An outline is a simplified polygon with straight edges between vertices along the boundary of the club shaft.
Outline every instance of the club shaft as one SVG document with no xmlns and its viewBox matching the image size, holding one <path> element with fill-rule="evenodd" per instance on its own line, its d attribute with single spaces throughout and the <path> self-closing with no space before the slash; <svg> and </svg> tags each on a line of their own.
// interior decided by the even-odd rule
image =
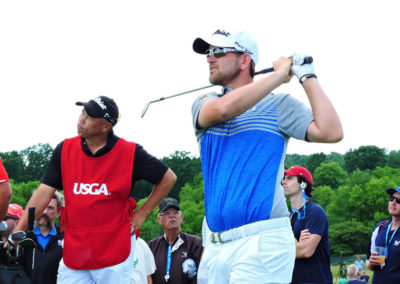
<svg viewBox="0 0 400 284">
<path fill-rule="evenodd" d="M 142 112 L 141 117 L 143 118 L 149 107 L 151 103 L 158 102 L 167 99 L 179 96 L 198 91 L 204 89 L 209 88 L 214 86 L 216 85 L 208 85 L 206 86 L 190 90 L 176 94 L 170 96 L 164 97 L 158 98 L 160 99 L 153 100 L 146 104 L 146 105 Z M 254 76 L 255 75 L 264 74 L 266 73 L 273 72 L 275 68 L 271 67 L 269 68 L 263 69 L 259 71 L 255 72 Z M 313 58 L 309 56 L 307 57 L 305 57 L 304 60 L 303 64 L 309 64 L 313 62 Z"/>
</svg>

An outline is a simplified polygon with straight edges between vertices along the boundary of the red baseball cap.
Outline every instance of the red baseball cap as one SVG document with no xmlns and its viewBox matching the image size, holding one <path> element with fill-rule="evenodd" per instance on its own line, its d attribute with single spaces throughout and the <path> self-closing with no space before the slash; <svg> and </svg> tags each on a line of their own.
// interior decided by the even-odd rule
<svg viewBox="0 0 400 284">
<path fill-rule="evenodd" d="M 24 209 L 19 205 L 15 203 L 13 204 L 9 204 L 9 205 L 6 216 L 11 217 L 17 218 L 18 221 L 21 217 L 24 211 Z"/>
<path fill-rule="evenodd" d="M 313 179 L 311 174 L 306 168 L 299 166 L 294 166 L 284 171 L 285 175 L 296 176 L 303 176 L 306 180 L 306 181 L 312 185 L 313 183 Z"/>
</svg>

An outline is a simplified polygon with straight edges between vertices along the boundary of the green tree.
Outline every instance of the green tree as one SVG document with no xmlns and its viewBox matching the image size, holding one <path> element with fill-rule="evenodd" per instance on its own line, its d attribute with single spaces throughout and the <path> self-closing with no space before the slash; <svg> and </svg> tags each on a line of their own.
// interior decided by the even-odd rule
<svg viewBox="0 0 400 284">
<path fill-rule="evenodd" d="M 200 158 L 191 156 L 189 152 L 181 151 L 176 151 L 176 152 L 167 157 L 163 158 L 162 161 L 171 168 L 171 169 L 177 176 L 177 180 L 175 184 L 171 190 L 169 196 L 179 200 L 179 193 L 182 187 L 188 182 L 192 182 L 194 177 L 201 172 L 201 165 Z"/>
<path fill-rule="evenodd" d="M 314 180 L 314 185 L 317 187 L 323 185 L 329 186 L 330 188 L 335 189 L 339 187 L 340 185 L 344 183 L 347 177 L 347 173 L 343 170 L 337 162 L 331 162 L 329 163 L 324 163 L 319 166 L 315 171 L 313 176 Z"/>
<path fill-rule="evenodd" d="M 321 153 L 312 154 L 309 158 L 306 165 L 306 168 L 313 174 L 316 169 L 326 160 L 326 156 L 325 154 L 321 152 Z"/>
<path fill-rule="evenodd" d="M 357 221 L 350 220 L 338 223 L 331 224 L 330 226 L 329 233 L 331 249 L 333 255 L 339 255 L 342 251 L 344 255 L 352 255 L 356 254 L 365 253 L 368 244 L 372 229 Z"/>
<path fill-rule="evenodd" d="M 26 182 L 34 180 L 40 180 L 42 177 L 49 163 L 53 150 L 49 144 L 43 144 L 39 143 L 39 144 L 29 147 L 25 149 L 20 152 L 15 151 L 0 153 L 5 167 L 10 178 L 14 180 L 17 183 L 22 182 Z"/>
<path fill-rule="evenodd" d="M 163 234 L 163 229 L 160 225 L 157 220 L 158 212 L 158 206 L 156 206 L 153 211 L 149 214 L 144 223 L 141 225 L 140 230 L 140 237 L 146 241 L 147 242 L 153 239 L 158 237 Z M 139 200 L 137 204 L 137 208 L 140 208 L 147 199 L 148 198 L 144 198 L 140 200 Z"/>
<path fill-rule="evenodd" d="M 345 185 L 339 187 L 333 192 L 335 193 L 332 197 L 331 201 L 325 209 L 329 219 L 330 223 L 338 223 L 343 222 L 349 219 L 350 213 L 351 208 L 348 202 L 350 196 L 351 188 Z"/>
<path fill-rule="evenodd" d="M 351 173 L 348 178 L 346 182 L 346 185 L 350 186 L 348 187 L 353 187 L 357 185 L 362 187 L 363 186 L 368 183 L 371 178 L 371 174 L 370 171 L 362 171 L 358 169 L 357 169 Z"/>
<path fill-rule="evenodd" d="M 29 147 L 21 152 L 25 162 L 25 181 L 36 180 L 40 180 L 42 177 L 50 161 L 53 151 L 52 147 L 48 144 L 43 144 L 39 143 L 39 144 Z"/>
<path fill-rule="evenodd" d="M 9 177 L 11 180 L 12 178 L 16 183 L 24 181 L 24 174 L 25 176 L 24 169 L 24 162 L 23 157 L 19 152 L 15 151 L 10 151 L 12 152 L 6 152 L 0 153 L 0 157 L 2 158 L 2 161 Z"/>
<path fill-rule="evenodd" d="M 388 166 L 394 168 L 400 168 L 400 150 L 394 151 L 390 151 L 388 155 Z"/>
<path fill-rule="evenodd" d="M 284 166 L 286 170 L 287 169 L 294 166 L 301 166 L 306 167 L 309 156 L 305 155 L 293 154 L 287 154 L 285 158 Z"/>
<path fill-rule="evenodd" d="M 327 156 L 325 161 L 326 163 L 333 162 L 338 162 L 341 167 L 344 168 L 344 155 L 341 154 L 336 152 L 332 152 L 328 155 Z"/>
<path fill-rule="evenodd" d="M 149 196 L 152 191 L 153 187 L 153 184 L 145 180 L 140 180 L 134 185 L 133 196 L 135 200 L 140 200 Z"/>
<path fill-rule="evenodd" d="M 334 190 L 333 190 L 328 186 L 319 186 L 318 188 L 314 188 L 314 190 L 312 193 L 311 201 L 312 201 L 322 206 L 322 209 L 323 207 L 326 211 L 332 199 L 335 194 Z"/>
<path fill-rule="evenodd" d="M 184 215 L 184 220 L 182 224 L 182 231 L 200 236 L 201 234 L 202 222 L 205 214 L 204 209 L 204 186 L 201 172 L 196 176 L 195 176 L 192 183 L 188 183 L 184 186 L 180 192 L 180 202 L 181 210 Z"/>
<path fill-rule="evenodd" d="M 167 157 L 161 159 L 177 176 L 177 180 L 175 184 L 171 190 L 169 196 L 179 200 L 179 193 L 181 189 L 187 182 L 191 182 L 196 175 L 201 171 L 201 165 L 200 158 L 191 156 L 189 152 L 181 151 L 176 151 L 176 152 Z M 144 180 L 140 180 L 135 184 L 133 196 L 137 201 L 148 196 L 151 192 L 154 186 L 148 182 Z"/>
<path fill-rule="evenodd" d="M 349 174 L 350 173 L 357 169 L 364 170 L 372 170 L 379 166 L 382 167 L 386 165 L 387 161 L 387 157 L 385 154 L 385 149 L 374 146 L 361 146 L 356 150 L 351 149 L 346 153 L 344 157 L 345 164 L 345 168 Z"/>
<path fill-rule="evenodd" d="M 39 181 L 30 181 L 16 184 L 11 179 L 12 195 L 10 203 L 16 203 L 20 205 L 24 208 L 26 207 L 27 203 L 31 196 L 33 192 L 33 191 L 37 189 L 39 185 Z"/>
</svg>

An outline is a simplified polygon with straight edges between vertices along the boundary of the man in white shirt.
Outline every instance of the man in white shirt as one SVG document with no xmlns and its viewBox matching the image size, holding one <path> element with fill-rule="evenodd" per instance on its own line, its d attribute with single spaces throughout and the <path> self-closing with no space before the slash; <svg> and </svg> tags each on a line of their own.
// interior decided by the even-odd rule
<svg viewBox="0 0 400 284">
<path fill-rule="evenodd" d="M 139 238 L 136 241 L 136 245 L 134 259 L 134 267 L 132 277 L 131 284 L 140 284 L 144 283 L 153 284 L 152 280 L 151 275 L 155 272 L 156 268 L 154 257 L 149 247 L 143 239 Z"/>
</svg>

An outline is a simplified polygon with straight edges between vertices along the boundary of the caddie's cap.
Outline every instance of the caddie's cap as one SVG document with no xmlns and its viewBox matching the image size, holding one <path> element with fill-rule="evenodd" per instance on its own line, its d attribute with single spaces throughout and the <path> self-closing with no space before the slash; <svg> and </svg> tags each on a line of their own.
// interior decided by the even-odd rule
<svg viewBox="0 0 400 284">
<path fill-rule="evenodd" d="M 202 54 L 206 54 L 206 50 L 208 50 L 210 45 L 217 47 L 228 47 L 235 48 L 238 52 L 249 53 L 254 63 L 257 64 L 258 60 L 258 48 L 256 40 L 249 34 L 244 31 L 238 31 L 230 32 L 223 30 L 219 29 L 210 36 L 206 36 L 201 38 L 196 38 L 193 43 L 193 50 L 197 53 Z"/>
<path fill-rule="evenodd" d="M 76 102 L 76 105 L 83 106 L 85 110 L 90 117 L 97 118 L 104 118 L 108 120 L 114 127 L 118 121 L 119 115 L 119 111 L 117 106 L 114 100 L 106 96 L 99 96 L 93 99 L 88 102 Z"/>
<path fill-rule="evenodd" d="M 178 201 L 176 199 L 169 197 L 167 197 L 162 200 L 159 205 L 159 213 L 161 213 L 166 210 L 166 209 L 170 207 L 174 207 L 179 210 L 180 210 L 180 207 Z"/>
<path fill-rule="evenodd" d="M 7 212 L 6 217 L 9 217 L 13 219 L 18 220 L 20 219 L 24 211 L 22 207 L 19 205 L 15 203 L 11 204 L 10 203 Z"/>
<path fill-rule="evenodd" d="M 392 188 L 387 188 L 386 191 L 389 195 L 393 195 L 395 192 L 400 193 L 400 187 L 396 188 L 390 187 Z"/>
<path fill-rule="evenodd" d="M 291 176 L 303 176 L 306 180 L 306 181 L 312 185 L 313 183 L 313 179 L 311 174 L 306 168 L 299 166 L 294 166 L 284 171 L 285 174 Z"/>
</svg>

